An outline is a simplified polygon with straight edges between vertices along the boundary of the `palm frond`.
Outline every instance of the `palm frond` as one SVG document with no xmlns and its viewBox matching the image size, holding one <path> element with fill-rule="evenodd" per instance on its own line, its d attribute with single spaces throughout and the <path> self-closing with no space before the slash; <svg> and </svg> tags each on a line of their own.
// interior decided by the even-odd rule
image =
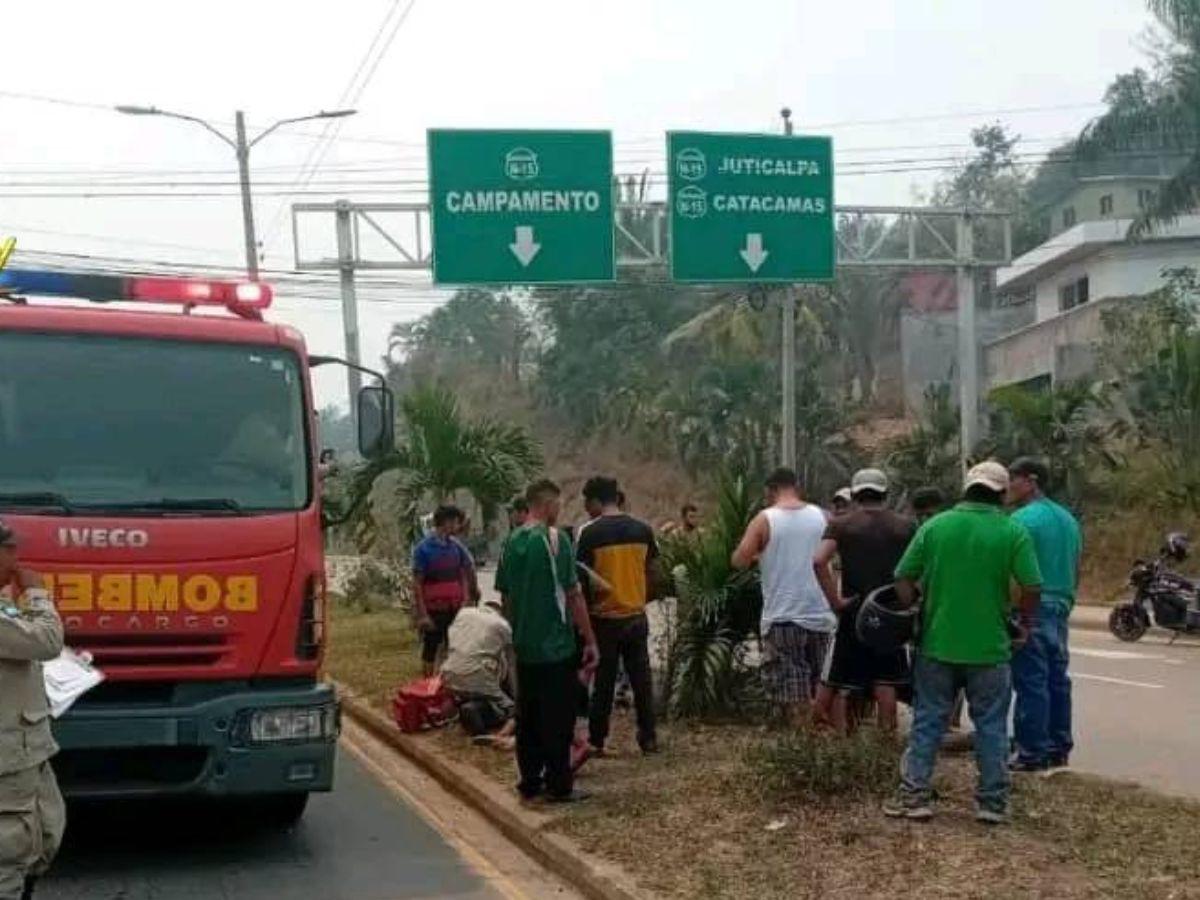
<svg viewBox="0 0 1200 900">
<path fill-rule="evenodd" d="M 1189 35 L 1194 38 L 1200 34 L 1200 2 L 1196 0 L 1147 0 L 1147 5 L 1151 12 L 1169 29 L 1173 36 L 1180 40 L 1186 40 Z"/>
<path fill-rule="evenodd" d="M 1183 215 L 1195 212 L 1200 205 L 1200 153 L 1198 153 L 1178 172 L 1168 181 L 1159 187 L 1154 205 L 1134 221 L 1130 230 L 1130 237 L 1145 237 L 1158 227 L 1172 225 Z"/>
</svg>

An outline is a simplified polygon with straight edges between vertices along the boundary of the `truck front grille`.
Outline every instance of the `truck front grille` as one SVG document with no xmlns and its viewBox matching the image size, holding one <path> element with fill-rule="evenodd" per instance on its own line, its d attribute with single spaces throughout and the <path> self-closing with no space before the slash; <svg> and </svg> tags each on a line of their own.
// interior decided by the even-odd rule
<svg viewBox="0 0 1200 900">
<path fill-rule="evenodd" d="M 184 788 L 200 778 L 208 761 L 209 749 L 199 746 L 183 746 L 171 747 L 156 746 L 140 748 L 112 748 L 97 750 L 63 750 L 52 761 L 53 768 L 64 793 L 75 796 L 115 793 L 127 794 L 141 791 L 152 793 L 175 787 Z"/>
<path fill-rule="evenodd" d="M 231 638 L 221 634 L 180 635 L 176 634 L 144 634 L 98 635 L 72 635 L 68 641 L 74 649 L 91 653 L 97 666 L 104 670 L 133 670 L 151 667 L 214 667 L 224 662 L 233 649 Z"/>
</svg>

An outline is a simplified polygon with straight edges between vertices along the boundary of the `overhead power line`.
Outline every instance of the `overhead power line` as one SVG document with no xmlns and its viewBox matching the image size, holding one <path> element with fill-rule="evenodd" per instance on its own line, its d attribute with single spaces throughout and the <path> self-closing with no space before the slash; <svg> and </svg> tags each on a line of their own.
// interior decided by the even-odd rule
<svg viewBox="0 0 1200 900">
<path fill-rule="evenodd" d="M 198 182 L 166 181 L 88 186 L 88 182 L 68 183 L 9 182 L 0 184 L 0 198 L 49 200 L 58 199 L 90 200 L 143 199 L 211 200 L 238 197 L 234 183 L 212 181 Z M 288 189 L 281 183 L 267 183 L 268 190 L 256 190 L 256 196 L 285 198 L 320 197 L 342 197 L 354 193 L 387 198 L 400 202 L 425 202 L 428 198 L 428 182 L 424 179 L 380 179 L 323 180 L 304 188 Z M 868 177 L 885 175 L 957 173 L 971 160 L 965 157 L 931 157 L 928 164 L 918 158 L 839 164 L 836 169 L 837 178 Z M 1078 161 L 1070 154 L 1017 154 L 1013 160 L 1023 166 L 1075 166 Z M 667 173 L 661 169 L 639 169 L 614 172 L 617 179 L 644 179 L 650 187 L 663 187 L 667 182 Z M 1158 159 L 1175 151 L 1114 155 L 1107 160 L 1125 161 Z"/>
<path fill-rule="evenodd" d="M 802 132 L 811 132 L 821 129 L 830 129 L 982 118 L 1010 115 L 1027 115 L 1103 108 L 1105 104 L 1100 101 L 1083 101 L 1060 104 L 1016 107 L 995 107 L 970 110 L 952 110 L 929 113 L 908 114 L 884 118 L 869 118 L 800 123 Z M 34 93 L 0 90 L 0 97 L 85 109 L 111 111 L 112 105 Z M 407 141 L 379 136 L 360 136 L 339 138 L 343 142 L 410 147 L 424 149 L 424 141 Z M 285 128 L 280 130 L 293 137 L 321 142 L 325 139 L 326 128 L 317 133 L 298 128 Z M 627 145 L 659 143 L 663 139 L 661 135 L 641 135 L 622 139 L 621 143 Z M 390 15 L 385 18 L 379 29 L 385 28 Z M 218 124 L 233 124 L 212 120 Z"/>
<path fill-rule="evenodd" d="M 409 0 L 402 12 L 391 21 L 403 0 L 394 0 L 343 91 L 339 106 L 356 107 L 370 84 L 382 60 L 387 54 L 400 30 L 404 25 L 416 4 L 416 0 Z M 327 122 L 323 134 L 327 138 L 314 145 L 295 184 L 307 185 L 323 162 L 336 138 L 340 135 L 343 120 L 335 119 Z M 264 249 L 273 244 L 286 216 L 286 206 L 281 203 L 265 233 Z"/>
<path fill-rule="evenodd" d="M 182 188 L 188 187 L 236 188 L 239 183 L 220 172 L 221 177 L 200 179 L 178 178 L 135 180 L 98 184 L 90 179 L 75 179 L 19 178 L 0 181 L 0 189 L 31 188 L 98 187 L 106 190 L 159 187 Z M 837 174 L 881 171 L 896 172 L 895 166 L 923 166 L 944 162 L 947 168 L 956 168 L 969 161 L 969 156 L 950 155 L 901 157 L 882 159 L 839 161 L 836 165 Z M 308 182 L 319 187 L 428 187 L 427 178 L 330 178 Z M 1018 152 L 1010 154 L 1012 161 L 1023 164 L 1064 163 L 1077 161 L 1071 152 L 1042 151 Z M 1109 153 L 1105 160 L 1155 160 L 1172 151 L 1137 150 Z M 622 178 L 647 174 L 653 178 L 666 177 L 663 170 L 617 169 L 616 175 Z M 294 184 L 290 181 L 259 180 L 255 185 L 268 188 L 288 188 Z M 377 172 L 387 174 L 390 170 L 382 168 L 343 173 L 368 175 Z M 666 160 L 661 157 L 651 161 L 661 165 Z"/>
<path fill-rule="evenodd" d="M 5 172 L 11 176 L 83 176 L 118 179 L 157 176 L 229 176 L 228 168 L 163 168 L 159 166 L 114 168 L 107 166 L 67 165 L 48 167 L 43 161 L 35 163 L 4 163 Z M 379 157 L 348 161 L 322 166 L 325 173 L 339 172 L 356 173 L 412 171 L 426 172 L 428 155 L 423 151 L 407 156 Z M 968 141 L 925 144 L 850 146 L 836 145 L 837 157 L 886 152 L 952 150 L 971 152 L 976 149 Z M 660 140 L 662 152 L 643 151 L 633 154 L 620 153 L 621 141 L 616 141 L 618 165 L 632 164 L 642 160 L 664 160 L 666 152 L 665 134 Z M 255 173 L 290 173 L 299 171 L 304 167 L 299 163 L 256 166 Z M 1021 137 L 1020 146 L 1066 143 L 1070 136 Z"/>
</svg>

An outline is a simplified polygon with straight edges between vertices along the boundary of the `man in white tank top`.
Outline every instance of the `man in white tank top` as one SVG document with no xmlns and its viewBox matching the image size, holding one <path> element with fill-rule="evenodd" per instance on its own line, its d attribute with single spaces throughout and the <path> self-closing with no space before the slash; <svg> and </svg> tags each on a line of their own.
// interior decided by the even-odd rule
<svg viewBox="0 0 1200 900">
<path fill-rule="evenodd" d="M 751 521 L 731 561 L 740 570 L 759 562 L 764 602 L 761 623 L 763 642 L 762 678 L 769 700 L 794 724 L 802 720 L 814 695 L 837 622 L 818 577 L 814 559 L 827 525 L 823 510 L 802 500 L 795 472 L 780 467 L 766 481 L 768 506 Z M 837 595 L 830 584 L 830 595 Z"/>
</svg>

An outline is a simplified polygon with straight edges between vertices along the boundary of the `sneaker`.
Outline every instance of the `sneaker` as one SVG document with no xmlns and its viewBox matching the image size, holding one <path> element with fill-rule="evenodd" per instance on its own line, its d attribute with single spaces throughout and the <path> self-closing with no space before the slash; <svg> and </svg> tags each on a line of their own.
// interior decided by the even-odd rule
<svg viewBox="0 0 1200 900">
<path fill-rule="evenodd" d="M 660 748 L 656 739 L 651 739 L 644 742 L 639 742 L 639 744 L 641 751 L 644 755 L 654 755 L 660 753 Z"/>
<path fill-rule="evenodd" d="M 978 822 L 989 825 L 1002 825 L 1009 823 L 1009 815 L 1006 809 L 1000 809 L 989 807 L 979 807 L 976 812 L 975 817 Z"/>
<path fill-rule="evenodd" d="M 566 794 L 557 795 L 553 794 L 546 794 L 546 800 L 551 803 L 556 803 L 567 804 L 585 801 L 593 797 L 590 792 L 576 788 Z"/>
<path fill-rule="evenodd" d="M 1047 763 L 1039 761 L 1034 761 L 1017 757 L 1009 763 L 1009 770 L 1013 773 L 1037 773 L 1046 771 L 1049 767 Z"/>
<path fill-rule="evenodd" d="M 930 802 L 899 793 L 892 798 L 884 802 L 882 810 L 885 815 L 891 818 L 903 818 L 920 821 L 927 820 L 933 817 L 933 810 Z"/>
<path fill-rule="evenodd" d="M 536 800 L 544 794 L 545 788 L 543 783 L 530 784 L 519 783 L 516 787 L 517 792 L 523 802 L 532 802 Z"/>
<path fill-rule="evenodd" d="M 1065 772 L 1069 771 L 1069 759 L 1066 755 L 1051 757 L 1042 773 L 1043 777 L 1048 777 Z"/>
</svg>

